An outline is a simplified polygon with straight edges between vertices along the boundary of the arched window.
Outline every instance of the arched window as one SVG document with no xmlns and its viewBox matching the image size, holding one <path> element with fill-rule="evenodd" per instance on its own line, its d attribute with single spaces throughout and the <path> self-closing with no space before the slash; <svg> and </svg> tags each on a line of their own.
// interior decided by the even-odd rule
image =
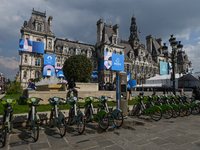
<svg viewBox="0 0 200 150">
<path fill-rule="evenodd" d="M 70 54 L 74 54 L 74 51 L 72 47 L 70 50 Z"/>
<path fill-rule="evenodd" d="M 57 48 L 57 52 L 59 52 L 60 54 L 61 50 L 60 46 L 59 45 Z"/>
<path fill-rule="evenodd" d="M 23 78 L 26 79 L 27 77 L 27 73 L 28 72 L 24 71 Z"/>
<path fill-rule="evenodd" d="M 38 72 L 37 70 L 35 73 L 35 78 L 39 78 L 40 74 L 39 70 Z"/>
<path fill-rule="evenodd" d="M 25 55 L 24 63 L 27 63 L 27 57 L 29 56 Z"/>
<path fill-rule="evenodd" d="M 122 55 L 122 52 L 120 50 L 120 55 Z"/>
<path fill-rule="evenodd" d="M 37 26 L 37 31 L 41 31 L 42 30 L 42 26 L 43 25 L 39 24 Z"/>
<path fill-rule="evenodd" d="M 40 42 L 41 42 L 41 39 L 38 38 L 37 41 Z"/>
<path fill-rule="evenodd" d="M 106 48 L 107 53 L 108 52 L 108 48 Z"/>
<path fill-rule="evenodd" d="M 82 55 L 85 55 L 85 50 L 82 50 Z"/>
</svg>

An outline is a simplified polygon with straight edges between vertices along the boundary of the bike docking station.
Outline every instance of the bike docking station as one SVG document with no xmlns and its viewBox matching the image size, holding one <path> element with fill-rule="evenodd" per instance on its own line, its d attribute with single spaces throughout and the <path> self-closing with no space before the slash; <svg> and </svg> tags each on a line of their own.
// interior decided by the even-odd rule
<svg viewBox="0 0 200 150">
<path fill-rule="evenodd" d="M 116 73 L 116 96 L 117 106 L 116 104 L 117 109 L 119 109 L 123 111 L 123 118 L 127 119 L 128 112 L 127 110 L 128 106 L 127 93 L 127 73 L 122 71 L 120 71 Z"/>
</svg>

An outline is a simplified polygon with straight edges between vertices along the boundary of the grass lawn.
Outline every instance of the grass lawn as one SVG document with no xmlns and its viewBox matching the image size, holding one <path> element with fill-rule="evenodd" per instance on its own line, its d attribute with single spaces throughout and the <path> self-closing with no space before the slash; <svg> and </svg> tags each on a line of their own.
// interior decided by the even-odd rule
<svg viewBox="0 0 200 150">
<path fill-rule="evenodd" d="M 15 113 L 13 114 L 28 113 L 29 108 L 28 105 L 21 105 L 17 103 L 16 104 L 13 111 Z M 41 105 L 37 107 L 37 111 L 39 112 L 50 111 L 52 107 L 50 104 L 41 104 Z M 7 94 L 2 98 L 15 98 L 19 99 L 19 97 L 23 94 Z M 67 104 L 64 105 L 63 104 L 61 109 L 64 110 L 70 109 L 71 105 Z M 4 109 L 2 104 L 0 102 L 0 115 L 4 115 L 3 114 Z M 129 100 L 128 103 L 128 105 L 133 105 L 137 103 L 135 100 Z M 99 102 L 93 102 L 93 106 L 96 107 L 98 107 L 98 104 L 102 104 Z M 108 101 L 110 102 L 106 103 L 109 105 L 107 106 L 113 106 L 113 102 Z M 83 106 L 86 103 L 80 102 L 78 102 L 78 106 L 79 104 Z M 114 105 L 115 107 L 115 104 Z"/>
</svg>

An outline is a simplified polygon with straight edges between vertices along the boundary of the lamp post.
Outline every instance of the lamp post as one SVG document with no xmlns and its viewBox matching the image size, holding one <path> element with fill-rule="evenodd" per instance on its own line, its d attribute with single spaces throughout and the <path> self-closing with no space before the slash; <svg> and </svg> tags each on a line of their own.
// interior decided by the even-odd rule
<svg viewBox="0 0 200 150">
<path fill-rule="evenodd" d="M 172 65 L 173 79 L 172 77 L 173 83 L 173 94 L 176 95 L 175 82 L 175 72 L 176 74 L 175 69 L 175 60 L 176 56 L 175 56 L 177 51 L 180 50 L 182 50 L 183 45 L 182 45 L 180 40 L 178 45 L 178 41 L 177 43 L 175 36 L 174 38 L 172 34 L 170 40 L 169 38 L 170 45 L 172 48 L 172 59 L 171 57 L 172 61 Z"/>
</svg>

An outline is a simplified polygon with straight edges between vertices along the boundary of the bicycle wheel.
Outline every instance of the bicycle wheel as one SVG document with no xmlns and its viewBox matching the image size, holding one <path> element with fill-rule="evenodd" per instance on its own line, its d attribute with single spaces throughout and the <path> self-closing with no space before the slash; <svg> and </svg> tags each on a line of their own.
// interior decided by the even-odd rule
<svg viewBox="0 0 200 150">
<path fill-rule="evenodd" d="M 114 125 L 118 128 L 122 126 L 123 122 L 123 114 L 120 112 L 119 111 L 115 117 L 114 115 L 115 118 L 113 120 Z"/>
<path fill-rule="evenodd" d="M 192 108 L 191 107 L 187 107 L 187 112 L 186 116 L 187 116 L 191 115 L 192 111 Z"/>
<path fill-rule="evenodd" d="M 69 112 L 68 123 L 69 125 L 73 125 L 74 123 L 74 119 L 75 113 L 73 108 L 71 107 Z"/>
<path fill-rule="evenodd" d="M 3 143 L 2 147 L 4 147 L 6 145 L 7 135 L 8 130 L 9 129 L 5 128 L 4 129 L 2 132 L 2 145 Z"/>
<path fill-rule="evenodd" d="M 52 128 L 54 127 L 54 121 L 53 117 L 54 111 L 51 111 L 49 124 L 49 127 Z"/>
<path fill-rule="evenodd" d="M 173 118 L 175 118 L 179 116 L 180 114 L 180 109 L 178 107 L 174 107 L 173 110 Z"/>
<path fill-rule="evenodd" d="M 199 110 L 200 111 L 198 106 L 194 106 L 192 109 L 192 114 L 195 115 L 199 114 Z"/>
<path fill-rule="evenodd" d="M 92 118 L 91 119 L 90 109 L 89 108 L 85 111 L 86 119 L 86 123 L 89 123 L 90 122 Z"/>
<path fill-rule="evenodd" d="M 173 117 L 173 110 L 170 108 L 166 108 L 168 109 L 164 110 L 163 116 L 165 119 L 169 119 Z"/>
<path fill-rule="evenodd" d="M 154 110 L 156 111 L 151 111 L 150 116 L 153 120 L 158 121 L 162 118 L 162 114 L 161 110 Z"/>
<path fill-rule="evenodd" d="M 39 123 L 35 122 L 35 124 L 33 128 L 32 127 L 32 131 L 34 142 L 36 142 L 38 140 L 39 136 Z"/>
<path fill-rule="evenodd" d="M 85 120 L 83 116 L 81 116 L 83 115 L 79 113 L 79 111 L 76 113 L 80 115 L 78 115 L 79 120 L 77 126 L 79 135 L 80 134 L 82 134 L 84 132 L 85 128 Z"/>
<path fill-rule="evenodd" d="M 180 116 L 183 117 L 187 115 L 187 108 L 186 107 L 182 107 L 180 110 Z"/>
<path fill-rule="evenodd" d="M 106 130 L 109 126 L 109 117 L 106 113 L 101 119 L 99 122 L 99 127 L 104 130 Z"/>
<path fill-rule="evenodd" d="M 67 127 L 66 122 L 63 118 L 59 123 L 59 128 L 61 137 L 64 137 L 66 133 L 66 125 Z"/>
</svg>

